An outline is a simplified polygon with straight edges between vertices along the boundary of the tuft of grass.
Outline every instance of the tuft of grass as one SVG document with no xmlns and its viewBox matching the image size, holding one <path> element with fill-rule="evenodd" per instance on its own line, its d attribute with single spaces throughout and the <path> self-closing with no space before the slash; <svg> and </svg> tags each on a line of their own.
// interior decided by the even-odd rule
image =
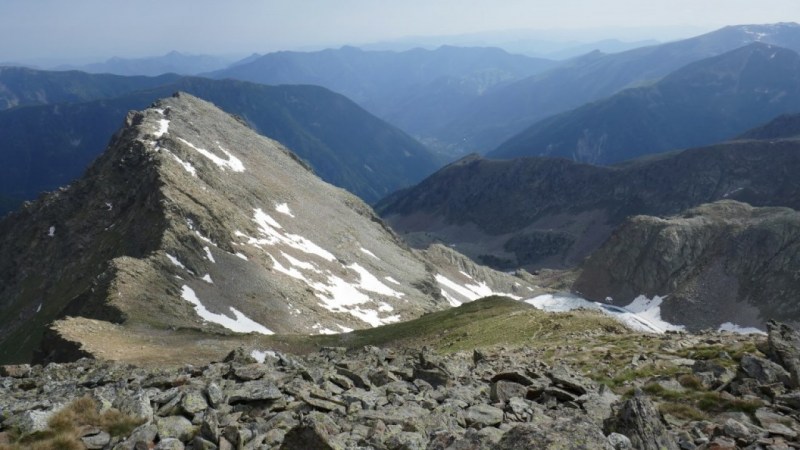
<svg viewBox="0 0 800 450">
<path fill-rule="evenodd" d="M 659 409 L 662 414 L 668 414 L 681 419 L 699 421 L 708 419 L 708 415 L 695 407 L 684 403 L 674 402 L 664 402 L 659 405 Z"/>
<path fill-rule="evenodd" d="M 100 414 L 97 402 L 88 395 L 75 400 L 52 416 L 48 423 L 48 429 L 42 432 L 21 436 L 17 433 L 13 435 L 15 442 L 9 445 L 0 445 L 0 450 L 83 450 L 85 446 L 80 439 L 80 431 L 86 427 L 98 427 L 109 433 L 112 437 L 119 436 L 126 436 L 145 421 L 126 415 L 115 409 L 110 409 Z"/>
<path fill-rule="evenodd" d="M 763 402 L 758 399 L 749 399 L 729 398 L 716 392 L 704 392 L 697 401 L 698 408 L 707 412 L 715 412 L 740 411 L 751 415 L 755 413 L 758 408 L 764 406 Z"/>
<path fill-rule="evenodd" d="M 703 384 L 700 378 L 694 374 L 687 373 L 679 376 L 677 381 L 685 388 L 697 391 L 703 390 L 704 388 Z"/>
</svg>

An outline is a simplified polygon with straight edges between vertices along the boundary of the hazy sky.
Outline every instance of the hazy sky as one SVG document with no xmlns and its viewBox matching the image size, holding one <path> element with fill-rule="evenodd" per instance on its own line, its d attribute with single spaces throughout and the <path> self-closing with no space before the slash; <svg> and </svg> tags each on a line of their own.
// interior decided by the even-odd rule
<svg viewBox="0 0 800 450">
<path fill-rule="evenodd" d="M 601 29 L 609 38 L 614 35 L 606 29 L 622 27 L 636 30 L 620 30 L 618 35 L 626 39 L 665 38 L 679 26 L 704 31 L 729 24 L 766 23 L 786 21 L 800 22 L 800 0 L 428 0 L 59 0 L 0 0 L 0 61 L 40 58 L 110 57 L 115 55 L 132 57 L 162 54 L 173 49 L 193 53 L 248 53 L 300 48 L 304 46 L 338 46 L 424 35 L 445 35 L 508 29 L 562 30 Z"/>
</svg>

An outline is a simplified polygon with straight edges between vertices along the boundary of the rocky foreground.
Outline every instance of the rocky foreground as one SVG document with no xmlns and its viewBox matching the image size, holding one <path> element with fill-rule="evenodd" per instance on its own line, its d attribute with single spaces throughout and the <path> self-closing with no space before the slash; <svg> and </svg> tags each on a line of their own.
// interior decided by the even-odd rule
<svg viewBox="0 0 800 450">
<path fill-rule="evenodd" d="M 658 353 L 638 354 L 625 362 L 628 376 L 602 379 L 614 358 L 608 345 L 608 354 L 591 368 L 576 369 L 571 356 L 597 350 L 563 345 L 564 359 L 534 347 L 498 348 L 441 355 L 426 349 L 414 351 L 365 347 L 355 352 L 333 347 L 303 356 L 238 349 L 221 362 L 170 369 L 146 369 L 119 363 L 85 359 L 66 364 L 1 366 L 0 371 L 0 448 L 181 449 L 531 449 L 735 449 L 800 449 L 800 334 L 783 325 L 770 323 L 768 338 L 751 340 L 755 345 L 733 345 L 745 341 L 733 334 L 669 334 L 659 338 Z M 119 427 L 79 418 L 113 414 Z M 70 411 L 75 429 L 65 426 L 65 411 Z"/>
</svg>

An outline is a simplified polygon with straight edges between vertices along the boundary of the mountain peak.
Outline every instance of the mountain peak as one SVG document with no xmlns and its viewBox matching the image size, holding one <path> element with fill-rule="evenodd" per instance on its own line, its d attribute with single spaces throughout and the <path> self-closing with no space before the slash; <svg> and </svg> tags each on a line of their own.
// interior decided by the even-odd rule
<svg viewBox="0 0 800 450">
<path fill-rule="evenodd" d="M 514 293 L 528 285 L 504 274 L 469 267 L 468 261 L 414 252 L 403 246 L 365 203 L 353 195 L 321 181 L 280 144 L 259 135 L 213 105 L 186 93 L 176 93 L 144 110 L 130 113 L 106 152 L 71 187 L 49 195 L 0 222 L 0 255 L 10 255 L 0 263 L 0 303 L 4 308 L 0 325 L 0 360 L 25 360 L 39 348 L 44 325 L 68 315 L 157 330 L 184 329 L 217 333 L 245 332 L 314 334 L 340 332 L 395 322 L 497 292 Z M 7 346 L 24 339 L 25 346 Z M 18 242 L 31 243 L 25 251 Z"/>
</svg>

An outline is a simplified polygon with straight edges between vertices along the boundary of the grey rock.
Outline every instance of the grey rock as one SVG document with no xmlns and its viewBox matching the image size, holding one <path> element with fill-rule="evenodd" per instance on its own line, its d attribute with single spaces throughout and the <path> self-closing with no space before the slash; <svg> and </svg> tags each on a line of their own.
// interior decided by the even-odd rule
<svg viewBox="0 0 800 450">
<path fill-rule="evenodd" d="M 129 415 L 142 420 L 151 421 L 153 417 L 154 412 L 151 404 L 149 394 L 145 391 L 139 390 L 130 394 L 124 393 L 116 398 L 113 403 L 114 407 L 124 414 Z"/>
<path fill-rule="evenodd" d="M 776 412 L 768 408 L 758 408 L 755 413 L 755 417 L 763 428 L 770 432 L 770 433 L 794 438 L 799 434 L 794 429 L 800 429 L 800 424 L 793 418 Z"/>
<path fill-rule="evenodd" d="M 616 427 L 617 432 L 628 436 L 636 449 L 643 450 L 678 450 L 678 444 L 669 433 L 659 413 L 651 401 L 642 395 L 637 395 L 623 403 L 617 416 Z"/>
<path fill-rule="evenodd" d="M 800 410 L 800 391 L 793 391 L 788 393 L 775 396 L 775 401 L 788 407 L 796 410 Z"/>
<path fill-rule="evenodd" d="M 250 381 L 236 385 L 234 389 L 228 393 L 228 403 L 259 401 L 264 400 L 275 400 L 280 399 L 284 396 L 274 383 L 257 379 L 256 381 Z"/>
<path fill-rule="evenodd" d="M 729 419 L 724 422 L 723 428 L 723 432 L 726 436 L 747 441 L 751 441 L 755 439 L 755 436 L 753 436 L 750 429 L 745 425 L 740 422 L 733 419 Z"/>
<path fill-rule="evenodd" d="M 158 433 L 158 429 L 156 425 L 152 423 L 148 423 L 136 428 L 127 439 L 113 448 L 116 450 L 133 450 L 137 445 L 144 446 L 144 448 L 149 448 L 149 446 L 155 439 Z"/>
<path fill-rule="evenodd" d="M 705 387 L 709 389 L 716 389 L 732 381 L 735 377 L 735 373 L 726 367 L 711 360 L 698 360 L 692 367 L 694 374 L 699 377 Z"/>
<path fill-rule="evenodd" d="M 243 381 L 250 381 L 263 378 L 269 372 L 269 367 L 263 364 L 255 363 L 256 364 L 238 365 L 233 367 L 232 371 L 235 377 Z"/>
<path fill-rule="evenodd" d="M 419 433 L 413 432 L 402 431 L 391 436 L 385 441 L 386 448 L 392 450 L 422 450 L 426 449 L 428 441 L 427 438 Z"/>
<path fill-rule="evenodd" d="M 754 379 L 761 384 L 766 384 L 781 383 L 787 386 L 791 386 L 791 378 L 788 372 L 782 366 L 764 358 L 749 354 L 745 354 L 741 359 L 740 366 L 743 372 L 748 376 Z"/>
<path fill-rule="evenodd" d="M 304 449 L 335 450 L 342 450 L 346 447 L 335 438 L 340 431 L 337 425 L 326 415 L 317 412 L 313 412 L 304 418 L 300 425 L 293 428 L 286 433 L 280 448 L 285 450 Z"/>
<path fill-rule="evenodd" d="M 111 442 L 111 436 L 105 431 L 98 430 L 94 433 L 89 435 L 82 436 L 81 440 L 86 447 L 86 448 L 91 450 L 98 449 L 102 449 Z"/>
<path fill-rule="evenodd" d="M 34 410 L 30 411 L 26 411 L 4 422 L 5 427 L 14 427 L 23 435 L 27 435 L 32 433 L 44 431 L 48 429 L 48 423 L 50 419 L 56 411 L 54 410 Z"/>
<path fill-rule="evenodd" d="M 225 401 L 225 396 L 223 391 L 218 384 L 214 382 L 210 382 L 206 388 L 206 392 L 210 405 L 215 408 L 219 408 Z"/>
<path fill-rule="evenodd" d="M 614 450 L 633 450 L 633 445 L 628 437 L 619 433 L 613 432 L 608 435 L 608 441 Z"/>
<path fill-rule="evenodd" d="M 193 440 L 191 445 L 193 450 L 218 450 L 218 446 L 214 443 L 199 436 L 195 436 Z"/>
<path fill-rule="evenodd" d="M 493 383 L 491 387 L 490 397 L 493 402 L 499 402 L 504 403 L 515 397 L 525 397 L 529 388 L 522 384 L 516 382 L 503 380 L 502 379 Z"/>
<path fill-rule="evenodd" d="M 577 374 L 572 370 L 562 366 L 556 366 L 547 372 L 547 376 L 552 380 L 553 384 L 562 389 L 575 393 L 579 396 L 587 393 L 596 389 L 595 383 L 590 380 Z"/>
<path fill-rule="evenodd" d="M 531 449 L 552 450 L 570 449 L 593 450 L 613 450 L 613 448 L 598 426 L 582 417 L 576 415 L 563 417 L 551 422 L 536 422 L 517 425 L 505 433 L 500 441 L 493 448 L 500 450 L 527 450 Z"/>
<path fill-rule="evenodd" d="M 772 321 L 767 322 L 769 351 L 774 360 L 784 367 L 790 375 L 791 379 L 791 387 L 796 388 L 800 387 L 800 334 L 787 325 Z"/>
<path fill-rule="evenodd" d="M 204 415 L 200 428 L 200 432 L 203 437 L 214 442 L 218 442 L 220 435 L 220 429 L 218 415 L 217 411 L 213 410 L 208 410 Z"/>
<path fill-rule="evenodd" d="M 174 438 L 164 438 L 155 446 L 154 450 L 185 450 L 185 445 L 181 440 Z"/>
<path fill-rule="evenodd" d="M 487 426 L 492 426 L 500 424 L 502 422 L 504 415 L 503 410 L 486 404 L 480 404 L 469 407 L 467 410 L 464 417 L 468 426 L 480 429 Z"/>
<path fill-rule="evenodd" d="M 202 411 L 205 411 L 209 406 L 203 394 L 198 390 L 190 390 L 185 392 L 181 399 L 180 405 L 183 411 L 192 415 Z"/>
<path fill-rule="evenodd" d="M 169 416 L 167 417 L 156 417 L 155 422 L 158 429 L 158 435 L 161 440 L 172 438 L 178 439 L 183 442 L 188 442 L 193 438 L 197 431 L 193 424 L 189 420 L 182 416 Z"/>
</svg>

